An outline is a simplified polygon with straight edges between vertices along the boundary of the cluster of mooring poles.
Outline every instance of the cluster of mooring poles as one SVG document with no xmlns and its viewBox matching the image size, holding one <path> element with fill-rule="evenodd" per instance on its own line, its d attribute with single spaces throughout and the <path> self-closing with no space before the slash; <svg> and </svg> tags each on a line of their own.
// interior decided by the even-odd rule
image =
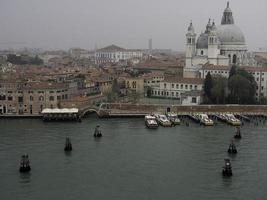
<svg viewBox="0 0 267 200">
<path fill-rule="evenodd" d="M 25 173 L 30 171 L 31 170 L 29 157 L 28 154 L 25 154 L 21 156 L 21 158 L 19 170 L 21 173 Z M 72 147 L 71 139 L 68 137 L 66 137 L 64 151 L 67 152 L 71 152 L 73 148 Z M 96 138 L 98 138 L 102 137 L 102 133 L 100 129 L 100 127 L 101 126 L 97 125 L 94 132 L 93 136 Z"/>
<path fill-rule="evenodd" d="M 231 155 L 237 154 L 237 149 L 235 143 L 234 144 L 234 139 L 237 139 L 237 140 L 242 138 L 241 134 L 240 127 L 237 127 L 236 132 L 233 138 L 235 138 L 233 139 L 231 139 L 231 143 L 229 145 L 227 153 Z M 230 159 L 226 158 L 228 159 L 224 159 L 225 163 L 223 167 L 222 174 L 224 176 L 229 177 L 233 175 L 232 170 Z"/>
</svg>

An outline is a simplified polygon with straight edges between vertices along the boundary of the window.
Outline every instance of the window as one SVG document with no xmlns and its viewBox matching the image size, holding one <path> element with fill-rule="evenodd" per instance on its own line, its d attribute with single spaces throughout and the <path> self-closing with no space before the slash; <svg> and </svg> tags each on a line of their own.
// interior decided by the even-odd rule
<svg viewBox="0 0 267 200">
<path fill-rule="evenodd" d="M 33 101 L 34 100 L 33 96 L 30 96 L 30 101 Z"/>
<path fill-rule="evenodd" d="M 166 83 L 164 83 L 164 88 L 166 88 Z"/>
<path fill-rule="evenodd" d="M 61 96 L 57 96 L 57 100 L 61 100 Z"/>
<path fill-rule="evenodd" d="M 44 97 L 42 96 L 40 96 L 39 99 L 39 101 L 44 101 Z"/>
<path fill-rule="evenodd" d="M 12 101 L 13 99 L 13 97 L 12 96 L 8 96 L 8 101 Z"/>
<path fill-rule="evenodd" d="M 171 92 L 172 98 L 174 96 L 174 92 Z"/>
<path fill-rule="evenodd" d="M 0 95 L 0 100 L 6 100 L 6 96 L 4 95 Z"/>
<path fill-rule="evenodd" d="M 21 96 L 22 97 L 18 97 L 18 102 L 21 103 L 23 102 L 23 97 Z"/>
<path fill-rule="evenodd" d="M 180 87 L 181 87 L 182 90 L 183 88 L 183 84 L 182 83 Z"/>
<path fill-rule="evenodd" d="M 54 96 L 50 96 L 49 99 L 49 101 L 54 101 Z"/>
<path fill-rule="evenodd" d="M 185 85 L 185 89 L 188 89 L 188 85 Z"/>
<path fill-rule="evenodd" d="M 195 84 L 194 89 L 197 90 L 197 85 L 196 86 Z"/>
<path fill-rule="evenodd" d="M 194 103 L 197 103 L 197 98 L 196 97 L 192 97 L 192 101 L 190 102 Z"/>
<path fill-rule="evenodd" d="M 190 85 L 190 89 L 192 89 L 192 85 Z"/>
<path fill-rule="evenodd" d="M 174 84 L 172 84 L 172 88 L 174 88 Z"/>
<path fill-rule="evenodd" d="M 178 83 L 177 85 L 176 83 L 176 89 L 180 88 L 179 87 Z"/>
<path fill-rule="evenodd" d="M 202 51 L 201 49 L 201 55 L 205 54 L 204 53 L 203 49 Z"/>
</svg>

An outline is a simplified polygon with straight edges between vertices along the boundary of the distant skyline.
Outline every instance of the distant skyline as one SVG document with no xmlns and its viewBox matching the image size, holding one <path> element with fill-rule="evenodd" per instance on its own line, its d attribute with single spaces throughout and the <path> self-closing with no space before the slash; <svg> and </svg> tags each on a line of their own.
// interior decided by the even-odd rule
<svg viewBox="0 0 267 200">
<path fill-rule="evenodd" d="M 54 49 L 68 49 L 74 47 L 78 47 L 88 49 L 94 49 L 95 45 L 99 48 L 112 44 L 127 48 L 148 48 L 148 42 L 149 38 L 153 38 L 153 48 L 158 48 L 171 49 L 181 51 L 185 51 L 185 36 L 187 28 L 192 19 L 197 35 L 204 30 L 209 18 L 214 19 L 217 26 L 220 25 L 222 14 L 226 6 L 227 0 L 204 0 L 200 1 L 190 0 L 167 0 L 163 1 L 155 0 L 47 0 L 0 0 L 0 49 L 19 48 L 27 47 L 31 48 Z M 236 0 L 230 0 L 230 6 L 233 12 L 235 23 L 244 33 L 249 50 L 256 50 L 259 48 L 267 48 L 267 29 L 266 20 L 267 16 L 266 9 L 267 4 L 266 0 L 256 0 L 252 1 Z"/>
</svg>

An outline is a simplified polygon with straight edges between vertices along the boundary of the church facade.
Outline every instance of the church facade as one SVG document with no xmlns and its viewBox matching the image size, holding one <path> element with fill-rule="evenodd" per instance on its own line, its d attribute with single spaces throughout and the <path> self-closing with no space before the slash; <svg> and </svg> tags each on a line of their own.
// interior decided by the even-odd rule
<svg viewBox="0 0 267 200">
<path fill-rule="evenodd" d="M 203 65 L 207 63 L 215 65 L 225 66 L 234 65 L 248 65 L 252 66 L 255 65 L 255 62 L 250 53 L 248 53 L 244 35 L 238 26 L 235 25 L 234 20 L 233 14 L 231 10 L 228 2 L 221 21 L 221 25 L 217 27 L 214 21 L 209 20 L 206 26 L 205 31 L 198 36 L 195 32 L 194 27 L 192 21 L 190 24 L 186 36 L 186 65 L 185 69 L 189 71 L 199 68 L 197 66 Z"/>
</svg>

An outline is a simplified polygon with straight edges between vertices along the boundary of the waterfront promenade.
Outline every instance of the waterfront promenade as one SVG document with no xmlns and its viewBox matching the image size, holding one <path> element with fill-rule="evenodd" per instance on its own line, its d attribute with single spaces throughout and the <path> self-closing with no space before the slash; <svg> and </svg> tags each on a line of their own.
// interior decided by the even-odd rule
<svg viewBox="0 0 267 200">
<path fill-rule="evenodd" d="M 267 116 L 267 106 L 255 105 L 204 105 L 192 106 L 170 105 L 144 104 L 130 104 L 110 103 L 105 104 L 101 104 L 101 105 L 97 113 L 101 117 L 124 116 L 143 116 L 147 114 L 154 113 L 165 113 L 166 111 L 171 112 L 177 113 L 179 115 L 189 115 L 195 113 L 204 113 L 212 115 L 222 113 L 229 113 L 247 115 L 258 115 Z"/>
<path fill-rule="evenodd" d="M 85 105 L 78 107 L 79 113 L 83 118 L 87 113 L 92 113 L 92 112 L 96 113 L 100 117 L 139 117 L 147 115 L 145 114 L 158 113 L 164 113 L 167 111 L 176 113 L 179 115 L 189 115 L 197 113 L 205 113 L 210 115 L 214 115 L 222 113 L 229 113 L 247 115 L 255 115 L 267 116 L 267 105 L 208 105 L 186 106 L 179 105 L 147 104 L 141 104 L 119 103 L 103 103 L 99 106 Z M 43 114 L 25 114 L 21 115 L 15 114 L 1 114 L 0 118 L 41 118 Z"/>
</svg>

